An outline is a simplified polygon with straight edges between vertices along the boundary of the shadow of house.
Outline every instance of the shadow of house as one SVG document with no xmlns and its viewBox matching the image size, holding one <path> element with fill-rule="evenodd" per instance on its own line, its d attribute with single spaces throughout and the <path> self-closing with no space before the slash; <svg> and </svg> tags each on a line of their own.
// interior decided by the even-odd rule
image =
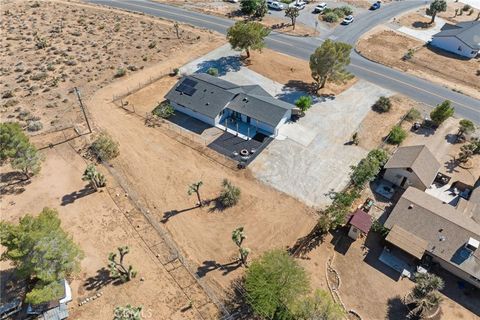
<svg viewBox="0 0 480 320">
<path fill-rule="evenodd" d="M 206 275 L 210 272 L 216 270 L 223 270 L 222 275 L 226 275 L 231 272 L 239 268 L 242 264 L 240 260 L 235 261 L 225 264 L 221 264 L 216 262 L 216 261 L 211 260 L 207 260 L 205 261 L 204 261 L 202 266 L 198 267 L 196 274 L 200 277 L 204 277 Z"/>
<path fill-rule="evenodd" d="M 347 236 L 348 231 L 348 227 L 345 226 L 341 228 L 332 233 L 333 237 L 331 241 L 331 242 L 334 246 L 334 250 L 338 253 L 345 255 L 352 244 L 355 240 L 354 240 Z"/>
<path fill-rule="evenodd" d="M 239 56 L 234 55 L 219 58 L 218 59 L 210 60 L 203 61 L 197 65 L 197 69 L 194 73 L 206 73 L 211 68 L 216 68 L 218 71 L 218 76 L 225 76 L 229 72 L 238 72 L 244 64 Z"/>
<path fill-rule="evenodd" d="M 212 126 L 207 124 L 206 123 L 189 116 L 179 111 L 175 111 L 174 115 L 168 118 L 168 122 L 169 121 L 187 130 L 196 134 L 200 135 L 206 130 L 212 128 Z"/>
<path fill-rule="evenodd" d="M 96 192 L 96 191 L 89 186 L 88 186 L 78 191 L 75 191 L 69 194 L 63 196 L 62 199 L 61 206 L 65 206 L 74 202 L 77 200 L 89 195 Z"/>
</svg>

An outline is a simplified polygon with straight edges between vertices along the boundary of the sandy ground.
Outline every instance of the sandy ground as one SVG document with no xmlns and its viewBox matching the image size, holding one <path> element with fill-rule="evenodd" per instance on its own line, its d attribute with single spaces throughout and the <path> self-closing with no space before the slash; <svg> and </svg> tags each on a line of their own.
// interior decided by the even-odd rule
<svg viewBox="0 0 480 320">
<path fill-rule="evenodd" d="M 480 60 L 476 59 L 465 60 L 453 55 L 432 47 L 422 47 L 424 43 L 391 30 L 384 30 L 377 33 L 372 34 L 361 40 L 357 45 L 357 49 L 361 54 L 370 59 L 415 75 L 420 77 L 449 87 L 476 98 L 480 98 L 480 78 L 477 72 L 480 68 Z M 403 61 L 402 58 L 409 49 L 416 49 L 413 58 L 407 61 Z"/>
<path fill-rule="evenodd" d="M 420 12 L 423 12 L 419 10 L 419 11 L 411 13 L 409 13 L 397 19 L 396 18 L 396 22 L 403 26 L 416 29 L 427 29 L 431 28 L 435 26 L 435 22 L 431 24 L 430 25 L 431 18 L 426 16 Z"/>
<path fill-rule="evenodd" d="M 85 132 L 77 99 L 71 88 L 79 87 L 82 96 L 86 97 L 113 80 L 118 68 L 123 68 L 128 75 L 184 51 L 200 52 L 206 48 L 216 46 L 220 38 L 209 32 L 182 25 L 180 29 L 180 39 L 177 39 L 171 22 L 123 12 L 88 5 L 55 1 L 41 1 L 39 7 L 31 7 L 31 1 L 2 2 L 2 15 L 1 24 L 2 30 L 7 30 L 0 39 L 0 51 L 3 58 L 1 68 L 0 93 L 1 116 L 2 120 L 20 121 L 25 127 L 29 122 L 40 121 L 44 126 L 39 132 L 75 125 L 81 132 Z M 40 49 L 35 46 L 39 41 L 36 37 L 46 41 L 47 47 Z M 7 98 L 10 91 L 12 98 Z"/>
<path fill-rule="evenodd" d="M 122 208 L 118 207 L 107 191 L 88 194 L 85 182 L 80 178 L 87 163 L 66 143 L 49 150 L 42 151 L 46 159 L 41 172 L 20 194 L 3 194 L 1 204 L 2 220 L 15 221 L 26 213 L 36 214 L 47 206 L 58 210 L 64 229 L 72 235 L 75 242 L 79 244 L 85 255 L 81 265 L 81 272 L 71 283 L 74 300 L 68 305 L 71 319 L 111 319 L 115 306 L 129 304 L 142 307 L 145 320 L 153 316 L 165 319 L 200 319 L 199 311 L 192 309 L 181 311 L 189 304 L 189 299 L 177 284 L 172 280 L 171 276 L 155 257 L 124 215 Z M 126 245 L 130 246 L 130 252 L 126 257 L 127 263 L 131 263 L 138 272 L 138 277 L 127 284 L 118 286 L 102 282 L 101 269 L 107 266 L 107 255 L 118 247 Z M 77 303 L 101 291 L 103 296 L 80 307 Z M 114 179 L 107 174 L 108 187 L 119 192 Z M 0 265 L 3 271 L 9 268 L 5 262 Z M 8 168 L 2 167 L 2 173 L 9 172 Z M 124 198 L 123 191 L 120 196 Z"/>
<path fill-rule="evenodd" d="M 462 9 L 465 4 L 464 2 L 448 1 L 447 10 L 446 12 L 442 12 L 438 14 L 438 16 L 447 20 L 452 23 L 456 23 L 466 21 L 470 21 L 474 20 L 477 16 L 480 9 L 480 4 L 478 0 L 471 0 L 467 2 L 471 2 L 475 6 L 473 15 L 468 15 L 469 12 L 463 12 L 462 15 L 455 15 L 455 9 Z"/>
</svg>

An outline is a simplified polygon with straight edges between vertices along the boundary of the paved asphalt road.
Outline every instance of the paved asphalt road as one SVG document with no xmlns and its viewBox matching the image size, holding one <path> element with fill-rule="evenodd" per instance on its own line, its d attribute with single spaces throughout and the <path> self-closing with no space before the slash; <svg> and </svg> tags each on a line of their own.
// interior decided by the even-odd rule
<svg viewBox="0 0 480 320">
<path fill-rule="evenodd" d="M 433 106 L 447 99 L 451 101 L 455 108 L 457 116 L 468 118 L 480 124 L 480 100 L 469 97 L 433 83 L 370 61 L 364 58 L 355 52 L 352 52 L 349 70 L 357 76 L 378 85 L 400 93 L 427 104 Z M 307 60 L 313 51 L 327 38 L 354 44 L 360 36 L 375 26 L 387 21 L 400 13 L 425 5 L 426 1 L 408 0 L 384 5 L 381 9 L 373 12 L 368 11 L 356 17 L 356 21 L 348 26 L 339 26 L 330 33 L 317 38 L 289 36 L 273 31 L 265 41 L 268 47 L 279 52 Z M 182 22 L 208 29 L 224 34 L 234 21 L 224 18 L 200 13 L 147 0 L 86 0 L 90 2 L 143 13 L 168 19 Z"/>
</svg>

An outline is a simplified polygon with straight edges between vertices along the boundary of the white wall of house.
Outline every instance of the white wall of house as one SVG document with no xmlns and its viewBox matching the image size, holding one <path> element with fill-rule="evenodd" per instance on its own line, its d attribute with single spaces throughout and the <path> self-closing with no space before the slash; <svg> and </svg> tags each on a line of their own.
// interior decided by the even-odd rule
<svg viewBox="0 0 480 320">
<path fill-rule="evenodd" d="M 437 263 L 444 269 L 456 276 L 464 280 L 478 288 L 480 288 L 480 281 L 478 281 L 474 280 L 471 276 L 462 270 L 438 257 L 434 255 L 430 254 L 432 257 L 433 262 Z"/>
<path fill-rule="evenodd" d="M 362 232 L 357 228 L 353 226 L 350 226 L 350 228 L 348 234 L 349 237 L 354 240 L 358 239 Z"/>
<path fill-rule="evenodd" d="M 433 38 L 430 44 L 434 46 L 453 53 L 460 55 L 465 57 L 472 58 L 476 57 L 479 52 L 473 49 L 457 38 L 452 36 L 453 37 L 433 37 Z"/>
<path fill-rule="evenodd" d="M 182 106 L 174 102 L 171 102 L 171 104 L 174 108 L 174 109 L 179 111 L 199 120 L 212 126 L 215 126 L 218 116 L 215 118 L 210 118 L 210 117 L 200 113 L 194 111 L 188 108 Z"/>
<path fill-rule="evenodd" d="M 403 188 L 407 189 L 410 185 L 420 190 L 425 191 L 427 187 L 423 184 L 415 173 L 407 171 L 406 169 L 394 168 L 390 168 L 385 171 L 383 178 L 388 181 L 389 181 L 395 185 L 400 186 L 405 176 L 407 179 L 407 181 Z"/>
</svg>

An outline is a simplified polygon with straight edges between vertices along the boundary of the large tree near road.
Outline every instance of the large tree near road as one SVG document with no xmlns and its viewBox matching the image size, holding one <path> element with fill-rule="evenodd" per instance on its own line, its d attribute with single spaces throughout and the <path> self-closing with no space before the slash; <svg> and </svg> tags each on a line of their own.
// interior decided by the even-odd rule
<svg viewBox="0 0 480 320">
<path fill-rule="evenodd" d="M 266 28 L 261 24 L 257 22 L 249 21 L 237 21 L 233 26 L 228 29 L 227 34 L 227 39 L 231 45 L 233 49 L 238 50 L 245 50 L 248 58 L 250 57 L 250 50 L 261 50 L 265 45 L 264 39 L 270 32 L 270 30 Z"/>
<path fill-rule="evenodd" d="M 434 0 L 430 5 L 430 7 L 426 9 L 426 14 L 431 16 L 432 17 L 430 23 L 431 25 L 435 20 L 435 18 L 438 12 L 445 12 L 447 9 L 447 4 L 445 0 Z"/>
<path fill-rule="evenodd" d="M 293 30 L 295 30 L 296 20 L 300 13 L 298 8 L 294 7 L 288 7 L 285 11 L 285 16 L 291 19 Z"/>
<path fill-rule="evenodd" d="M 337 42 L 327 39 L 321 46 L 316 49 L 314 53 L 310 57 L 310 65 L 311 73 L 316 85 L 315 88 L 316 91 L 323 88 L 328 80 L 338 83 L 342 83 L 354 76 L 346 70 L 346 66 L 350 64 L 350 53 L 352 48 L 348 43 Z"/>
</svg>

